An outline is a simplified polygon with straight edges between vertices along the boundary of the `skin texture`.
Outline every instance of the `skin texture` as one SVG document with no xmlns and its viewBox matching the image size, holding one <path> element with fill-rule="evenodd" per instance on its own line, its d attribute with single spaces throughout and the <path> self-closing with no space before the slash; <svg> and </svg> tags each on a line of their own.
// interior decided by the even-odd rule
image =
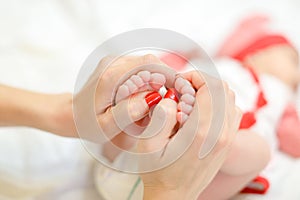
<svg viewBox="0 0 300 200">
<path fill-rule="evenodd" d="M 219 163 L 217 168 L 213 168 L 206 174 L 216 174 L 215 178 L 211 177 L 201 184 L 195 184 L 195 188 L 200 187 L 207 187 L 198 198 L 201 199 L 227 199 L 233 196 L 240 190 L 265 167 L 269 160 L 269 151 L 265 142 L 258 134 L 248 131 L 243 131 L 235 138 L 227 153 L 222 155 L 222 160 L 217 159 L 217 157 L 215 153 L 216 160 L 214 161 Z M 176 120 L 174 122 L 174 114 L 176 110 L 173 103 L 167 100 L 162 100 L 157 106 L 157 108 L 163 108 L 166 112 L 167 118 L 170 122 L 161 135 L 153 138 L 149 141 L 139 143 L 140 151 L 144 152 L 156 150 L 166 146 L 166 145 L 171 148 L 170 144 L 174 143 L 169 137 L 174 131 Z M 192 177 L 190 177 L 189 184 L 182 182 L 188 177 L 183 177 L 179 176 L 172 184 L 164 186 L 161 182 L 166 180 L 160 180 L 158 184 L 152 180 L 149 181 L 149 176 L 147 173 L 146 175 L 142 175 L 144 183 L 148 190 L 145 190 L 145 199 L 162 198 L 166 198 L 160 188 L 154 185 L 159 184 L 162 188 L 166 187 L 170 187 L 172 192 L 171 193 L 177 199 L 190 199 L 187 197 L 180 196 L 183 194 L 178 192 L 181 184 L 192 186 Z M 190 86 L 199 90 L 201 87 L 205 87 L 205 85 L 201 78 L 197 76 L 197 73 L 188 73 L 185 74 L 175 80 L 175 87 L 178 91 L 183 92 L 184 87 L 187 94 L 190 94 L 184 96 L 183 101 L 179 102 L 177 106 L 177 110 L 184 104 L 193 103 L 197 98 L 192 98 L 195 94 L 195 90 L 190 90 L 186 85 Z M 179 162 L 178 167 L 175 163 L 175 168 L 179 171 L 182 166 L 186 173 L 190 167 L 189 164 L 185 165 Z M 115 145 L 117 145 L 122 148 L 127 148 L 135 142 L 132 142 L 128 147 L 120 140 L 113 140 Z M 200 113 L 206 113 L 205 110 L 207 111 L 206 119 L 208 122 L 210 110 L 202 108 Z M 195 147 L 193 151 L 195 156 L 199 151 L 200 144 L 198 142 L 198 147 Z M 254 151 L 250 144 L 252 144 L 257 143 L 257 147 Z M 163 172 L 154 172 L 154 174 L 167 174 L 163 169 Z M 205 96 L 204 94 L 198 96 L 203 101 Z M 204 104 L 209 105 L 209 100 L 206 100 Z M 158 193 L 164 196 L 154 196 Z M 200 193 L 200 189 L 198 193 L 194 193 L 194 196 Z M 229 92 L 231 96 L 233 95 L 231 91 L 227 91 Z M 187 129 L 184 134 L 190 131 Z M 192 109 L 188 108 L 192 114 Z M 169 167 L 173 170 L 173 165 Z M 187 117 L 185 120 L 190 121 Z M 153 115 L 156 114 L 155 109 Z M 205 133 L 205 130 L 200 131 Z"/>
<path fill-rule="evenodd" d="M 3 85 L 0 85 L 0 126 L 27 126 L 35 128 L 44 130 L 55 134 L 66 137 L 77 137 L 76 129 L 73 118 L 72 107 L 72 95 L 67 93 L 63 94 L 52 95 L 32 92 L 11 87 Z"/>
<path fill-rule="evenodd" d="M 244 64 L 251 67 L 259 74 L 268 74 L 272 75 L 276 77 L 282 81 L 287 85 L 293 89 L 297 89 L 296 88 L 300 80 L 299 60 L 297 51 L 293 48 L 287 45 L 277 45 L 262 50 L 252 55 L 250 55 L 245 59 Z"/>
<path fill-rule="evenodd" d="M 169 136 L 172 131 L 172 125 L 174 126 L 175 121 L 168 126 L 169 134 L 163 133 L 159 136 L 161 140 L 165 140 L 170 151 L 166 150 L 161 159 L 168 156 L 172 151 L 180 147 L 180 143 L 185 140 L 185 137 L 189 137 L 189 133 L 193 132 L 195 127 L 195 121 L 197 121 L 199 109 L 205 114 L 201 115 L 199 121 L 199 126 L 196 126 L 197 133 L 194 141 L 191 146 L 180 159 L 168 167 L 158 171 L 141 175 L 145 188 L 144 199 L 196 199 L 205 187 L 206 188 L 216 174 L 217 174 L 229 152 L 230 147 L 235 138 L 241 115 L 240 110 L 234 105 L 234 94 L 225 83 L 226 101 L 226 115 L 221 136 L 217 144 L 206 158 L 199 160 L 198 154 L 207 132 L 212 106 L 208 89 L 202 79 L 197 72 L 190 72 L 183 75 L 185 79 L 189 80 L 197 91 L 196 98 L 197 107 L 192 112 L 190 117 L 176 135 L 170 139 Z M 170 119 L 174 120 L 176 111 L 176 105 L 168 100 L 159 102 L 158 106 L 164 107 Z M 152 144 L 156 143 L 156 138 L 139 143 L 140 148 L 151 151 Z M 215 82 L 216 90 L 221 89 L 220 82 Z M 164 193 L 166 187 L 170 193 Z M 177 173 L 181 171 L 185 173 Z M 172 178 L 172 181 L 167 181 Z"/>
<path fill-rule="evenodd" d="M 197 92 L 195 97 L 196 109 L 191 112 L 189 117 L 181 129 L 177 130 L 174 137 L 170 138 L 170 135 L 174 135 L 174 127 L 177 122 L 176 118 L 177 108 L 176 102 L 170 99 L 163 99 L 158 103 L 153 112 L 153 116 L 162 117 L 166 117 L 166 123 L 161 132 L 157 135 L 148 140 L 139 141 L 137 149 L 141 152 L 146 152 L 158 149 L 164 149 L 164 154 L 159 156 L 162 159 L 172 156 L 172 152 L 180 147 L 187 137 L 196 130 L 196 136 L 191 146 L 180 159 L 170 166 L 161 170 L 142 175 L 144 186 L 144 199 L 196 199 L 200 192 L 204 190 L 218 172 L 230 151 L 230 147 L 235 138 L 241 116 L 241 112 L 235 105 L 234 95 L 227 85 L 222 82 L 216 80 L 215 89 L 220 91 L 224 88 L 220 86 L 224 84 L 226 96 L 226 113 L 222 133 L 216 145 L 208 155 L 203 160 L 198 158 L 199 149 L 205 139 L 212 109 L 209 92 L 202 78 L 196 72 L 191 72 L 183 75 L 193 86 Z M 75 137 L 77 136 L 72 113 L 72 99 L 70 94 L 49 95 L 45 94 L 35 93 L 5 86 L 0 86 L 0 95 L 1 99 L 0 108 L 1 113 L 0 118 L 0 124 L 3 126 L 27 126 L 37 128 L 63 136 Z M 112 136 L 112 141 L 124 145 L 124 148 L 131 146 L 130 141 L 114 121 L 113 114 L 115 112 L 119 113 L 122 109 L 122 105 L 126 100 L 121 101 L 116 105 L 112 105 L 108 100 L 111 96 L 111 90 L 108 86 L 112 81 L 117 80 L 126 72 L 142 64 L 157 63 L 161 63 L 159 59 L 151 55 L 147 55 L 142 57 L 133 57 L 122 59 L 115 65 L 113 69 L 107 72 L 111 76 L 104 76 L 99 83 L 97 89 L 99 96 L 95 97 L 98 122 L 111 131 Z M 131 105 L 135 107 L 137 103 L 147 113 L 149 109 L 145 99 L 147 92 L 142 92 L 134 96 L 135 101 L 131 101 Z M 138 122 L 144 116 L 145 112 L 129 112 L 125 113 Z M 203 114 L 198 119 L 198 113 L 200 109 Z M 160 162 L 154 159 L 153 163 Z M 88 88 L 88 83 L 85 88 Z"/>
</svg>

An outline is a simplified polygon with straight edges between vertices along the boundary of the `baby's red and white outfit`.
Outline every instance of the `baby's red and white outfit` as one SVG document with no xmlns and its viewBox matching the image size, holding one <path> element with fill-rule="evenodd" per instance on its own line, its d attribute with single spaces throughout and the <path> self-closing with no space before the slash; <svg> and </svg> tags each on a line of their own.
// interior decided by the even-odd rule
<svg viewBox="0 0 300 200">
<path fill-rule="evenodd" d="M 266 193 L 269 187 L 269 183 L 273 183 L 273 175 L 277 173 L 279 160 L 276 155 L 280 149 L 291 154 L 297 155 L 300 151 L 300 147 L 294 144 L 293 148 L 289 148 L 292 140 L 287 137 L 299 138 L 300 142 L 300 123 L 293 101 L 295 98 L 294 93 L 291 88 L 286 85 L 276 77 L 268 74 L 261 74 L 258 76 L 251 66 L 245 66 L 242 64 L 246 57 L 270 47 L 278 45 L 287 45 L 293 47 L 289 40 L 280 34 L 276 34 L 269 31 L 267 26 L 269 21 L 265 16 L 254 16 L 243 21 L 226 41 L 220 49 L 217 57 L 224 58 L 216 62 L 221 78 L 227 81 L 236 94 L 236 103 L 241 108 L 244 113 L 241 123 L 240 129 L 251 129 L 262 135 L 270 145 L 272 156 L 272 160 L 265 170 L 241 192 L 262 194 Z M 284 133 L 289 124 L 298 130 L 298 134 L 294 131 L 292 137 Z M 289 151 L 283 149 L 287 147 Z M 284 65 L 281 69 L 284 70 Z"/>
<path fill-rule="evenodd" d="M 286 85 L 276 77 L 267 74 L 259 75 L 255 72 L 251 66 L 243 66 L 243 61 L 246 57 L 269 47 L 277 45 L 288 45 L 294 47 L 285 37 L 280 34 L 275 34 L 270 32 L 267 27 L 269 21 L 267 17 L 261 16 L 254 16 L 242 21 L 235 31 L 230 35 L 219 51 L 215 64 L 221 78 L 227 82 L 236 95 L 236 103 L 241 109 L 243 113 L 240 129 L 250 129 L 262 135 L 266 140 L 270 146 L 272 154 L 272 160 L 265 170 L 246 187 L 242 192 L 245 193 L 265 194 L 273 181 L 273 175 L 277 173 L 279 160 L 276 156 L 280 149 L 292 155 L 296 156 L 300 154 L 300 137 L 300 122 L 293 101 L 295 99 L 293 91 Z M 177 69 L 183 69 L 183 65 L 184 61 L 174 54 L 167 54 L 162 59 L 165 63 Z M 286 133 L 288 126 L 292 126 L 292 129 L 296 129 L 293 136 L 296 140 L 286 139 L 289 137 Z"/>
</svg>

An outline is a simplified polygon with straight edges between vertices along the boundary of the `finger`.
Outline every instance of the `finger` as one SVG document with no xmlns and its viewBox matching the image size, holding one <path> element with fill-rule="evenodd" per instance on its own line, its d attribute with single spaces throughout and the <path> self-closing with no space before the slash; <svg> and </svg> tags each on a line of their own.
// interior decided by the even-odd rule
<svg viewBox="0 0 300 200">
<path fill-rule="evenodd" d="M 113 138 L 103 146 L 103 155 L 111 161 L 113 161 L 121 152 L 125 151 L 129 151 L 133 147 L 136 145 L 137 139 L 137 138 L 131 136 L 134 134 L 130 135 L 126 134 L 128 133 L 122 132 L 121 132 Z M 147 116 L 141 120 L 137 121 L 135 124 L 139 125 L 142 129 L 136 134 L 133 135 L 137 135 L 143 132 L 145 130 L 142 128 L 149 124 L 149 120 L 150 120 L 148 116 Z M 125 131 L 131 133 L 132 133 L 130 130 Z M 130 125 L 128 126 L 134 126 L 132 125 L 134 124 Z"/>
<path fill-rule="evenodd" d="M 218 150 L 218 148 L 215 148 L 218 143 L 218 147 L 222 147 L 227 144 L 231 137 L 235 135 L 232 131 L 232 124 L 230 124 L 234 121 L 235 113 L 235 97 L 233 92 L 229 88 L 228 84 L 218 78 L 208 77 L 209 81 L 209 85 L 208 83 L 209 88 L 208 92 L 212 94 L 210 98 L 211 104 L 210 103 L 212 116 L 209 127 L 206 131 L 205 129 L 207 135 L 199 153 L 199 158 L 202 159 L 205 157 L 214 149 Z M 198 97 L 199 105 L 201 102 L 201 98 Z"/>
<path fill-rule="evenodd" d="M 183 151 L 188 145 L 192 143 L 198 147 L 197 152 L 199 158 L 201 159 L 207 156 L 213 149 L 218 142 L 222 134 L 224 122 L 226 122 L 226 111 L 224 110 L 226 106 L 226 97 L 219 98 L 222 100 L 221 102 L 213 101 L 211 94 L 213 93 L 217 94 L 216 98 L 219 99 L 218 94 L 220 95 L 224 94 L 223 82 L 221 80 L 210 77 L 205 77 L 210 83 L 211 88 L 208 88 L 208 85 L 201 85 L 202 81 L 197 74 L 192 78 L 188 80 L 193 80 L 195 87 L 200 86 L 196 94 L 196 100 L 194 108 L 189 117 L 172 142 L 175 149 Z M 194 75 L 190 75 L 191 78 Z M 195 140 L 193 143 L 193 138 Z"/>
<path fill-rule="evenodd" d="M 130 136 L 123 132 L 121 132 L 109 141 L 103 145 L 102 154 L 105 157 L 111 161 L 112 161 L 123 151 L 127 151 L 131 149 L 136 143 L 136 138 L 134 138 Z"/>
<path fill-rule="evenodd" d="M 219 138 L 217 144 L 215 148 L 216 151 L 223 151 L 228 149 L 229 148 L 236 137 L 236 135 L 240 126 L 240 122 L 242 114 L 241 110 L 235 105 L 235 96 L 233 91 L 229 89 L 228 85 L 225 83 L 223 83 L 226 96 L 225 112 L 226 112 L 224 119 L 223 126 L 220 137 Z"/>
<path fill-rule="evenodd" d="M 236 107 L 235 100 L 235 95 L 233 91 L 231 90 L 226 82 L 223 82 L 226 98 L 225 99 L 226 103 L 225 104 L 225 110 L 227 114 L 225 119 L 224 122 L 227 125 L 228 131 L 225 132 L 225 136 L 223 137 L 227 137 L 231 138 L 232 136 L 236 137 L 235 136 L 237 132 L 237 128 L 239 128 L 240 123 L 239 118 L 240 114 L 238 111 L 240 110 Z"/>
<path fill-rule="evenodd" d="M 199 154 L 200 149 L 204 141 L 204 134 L 200 131 L 200 127 L 199 118 L 192 115 L 187 119 L 185 123 L 171 139 L 168 144 L 164 152 L 161 162 L 166 163 L 170 161 L 179 159 L 183 154 L 187 155 L 189 159 L 197 159 Z M 194 109 L 194 111 L 198 111 L 198 109 Z"/>
<path fill-rule="evenodd" d="M 208 89 L 206 85 L 205 85 L 199 89 L 196 94 L 196 101 L 193 109 L 188 118 L 182 127 L 178 131 L 176 135 L 172 138 L 168 145 L 168 148 L 165 154 L 166 158 L 171 157 L 177 156 L 181 153 L 184 153 L 189 148 L 193 148 L 194 150 L 193 152 L 194 156 L 198 157 L 200 148 L 203 144 L 208 132 L 212 115 L 212 107 L 209 94 Z"/>
<path fill-rule="evenodd" d="M 235 120 L 233 124 L 235 124 L 234 127 L 234 131 L 237 132 L 239 130 L 240 124 L 242 117 L 242 110 L 238 107 L 236 105 L 235 109 L 236 111 Z"/>
<path fill-rule="evenodd" d="M 187 72 L 179 75 L 177 75 L 189 81 L 197 91 L 199 89 L 205 84 L 205 80 L 203 76 L 204 75 L 206 74 L 199 72 L 201 71 L 189 71 L 191 72 Z"/>
<path fill-rule="evenodd" d="M 162 150 L 168 142 L 170 137 L 173 133 L 174 126 L 175 126 L 177 121 L 176 118 L 177 108 L 177 104 L 174 100 L 168 99 L 162 99 L 156 106 L 153 111 L 151 119 L 149 124 L 140 137 L 138 148 L 139 152 L 143 152 L 147 153 Z"/>
<path fill-rule="evenodd" d="M 98 115 L 98 121 L 103 131 L 107 136 L 107 137 L 111 139 L 124 130 L 131 124 L 143 118 L 149 112 L 149 108 L 156 104 L 160 101 L 162 97 L 156 92 L 142 92 L 144 93 L 139 93 L 131 97 L 120 102 L 115 106 L 108 109 L 105 113 Z"/>
<path fill-rule="evenodd" d="M 118 68 L 117 72 L 113 73 L 116 75 L 122 75 L 128 71 L 129 71 L 137 67 L 150 64 L 163 64 L 159 58 L 151 54 L 146 54 L 148 55 L 140 56 L 125 56 L 118 58 L 112 59 L 110 56 L 110 61 L 112 62 L 107 62 L 108 59 L 104 59 L 106 60 L 99 65 L 103 64 L 102 63 L 107 65 L 108 63 L 112 68 L 113 69 L 117 69 Z"/>
</svg>

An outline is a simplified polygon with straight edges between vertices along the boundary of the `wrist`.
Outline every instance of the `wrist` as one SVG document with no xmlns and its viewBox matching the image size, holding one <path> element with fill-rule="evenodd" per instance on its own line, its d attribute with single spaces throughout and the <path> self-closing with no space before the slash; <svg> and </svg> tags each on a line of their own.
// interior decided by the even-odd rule
<svg viewBox="0 0 300 200">
<path fill-rule="evenodd" d="M 0 126 L 25 126 L 39 129 L 53 133 L 63 136 L 73 137 L 77 137 L 76 129 L 73 117 L 72 106 L 72 94 L 64 94 L 52 95 L 39 93 L 11 87 L 0 85 Z"/>
<path fill-rule="evenodd" d="M 51 95 L 36 93 L 32 93 L 30 98 L 27 99 L 31 100 L 25 104 L 23 113 L 26 118 L 24 120 L 24 124 L 20 124 L 23 125 L 39 129 L 46 131 L 50 131 L 51 129 L 54 114 L 55 116 L 56 110 L 56 105 L 55 105 L 53 100 L 55 97 L 55 95 Z"/>
<path fill-rule="evenodd" d="M 30 107 L 27 111 L 28 118 L 26 126 L 34 127 L 35 128 L 52 133 L 62 136 L 67 137 L 77 137 L 76 129 L 73 117 L 72 106 L 72 95 L 67 93 L 63 94 L 42 94 L 36 93 L 36 95 L 33 99 L 32 103 L 30 103 Z"/>
<path fill-rule="evenodd" d="M 73 116 L 72 101 L 72 95 L 67 93 L 64 94 L 49 95 L 48 98 L 48 102 L 51 108 L 45 113 L 45 117 L 42 119 L 46 120 L 46 123 L 41 123 L 46 125 L 43 129 L 61 136 L 68 137 L 78 137 L 74 120 Z"/>
</svg>

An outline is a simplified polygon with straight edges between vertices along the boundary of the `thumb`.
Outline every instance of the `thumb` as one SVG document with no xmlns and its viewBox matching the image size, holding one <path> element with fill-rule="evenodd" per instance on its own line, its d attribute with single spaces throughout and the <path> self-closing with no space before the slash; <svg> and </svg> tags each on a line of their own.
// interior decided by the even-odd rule
<svg viewBox="0 0 300 200">
<path fill-rule="evenodd" d="M 174 128 L 177 122 L 176 118 L 177 110 L 177 104 L 174 100 L 168 99 L 162 99 L 157 105 L 154 109 L 152 115 L 150 123 L 140 136 L 140 139 L 138 144 L 138 148 L 139 152 L 147 153 L 162 150 L 168 142 L 170 137 L 173 133 Z"/>
<path fill-rule="evenodd" d="M 150 108 L 154 105 L 158 103 L 162 98 L 158 92 L 151 92 L 142 92 L 132 96 L 131 97 L 121 101 L 116 105 L 107 109 L 105 113 L 98 115 L 98 122 L 101 127 L 103 131 L 107 136 L 109 138 L 113 138 L 124 130 L 129 128 L 129 126 L 142 119 L 148 114 Z"/>
</svg>

